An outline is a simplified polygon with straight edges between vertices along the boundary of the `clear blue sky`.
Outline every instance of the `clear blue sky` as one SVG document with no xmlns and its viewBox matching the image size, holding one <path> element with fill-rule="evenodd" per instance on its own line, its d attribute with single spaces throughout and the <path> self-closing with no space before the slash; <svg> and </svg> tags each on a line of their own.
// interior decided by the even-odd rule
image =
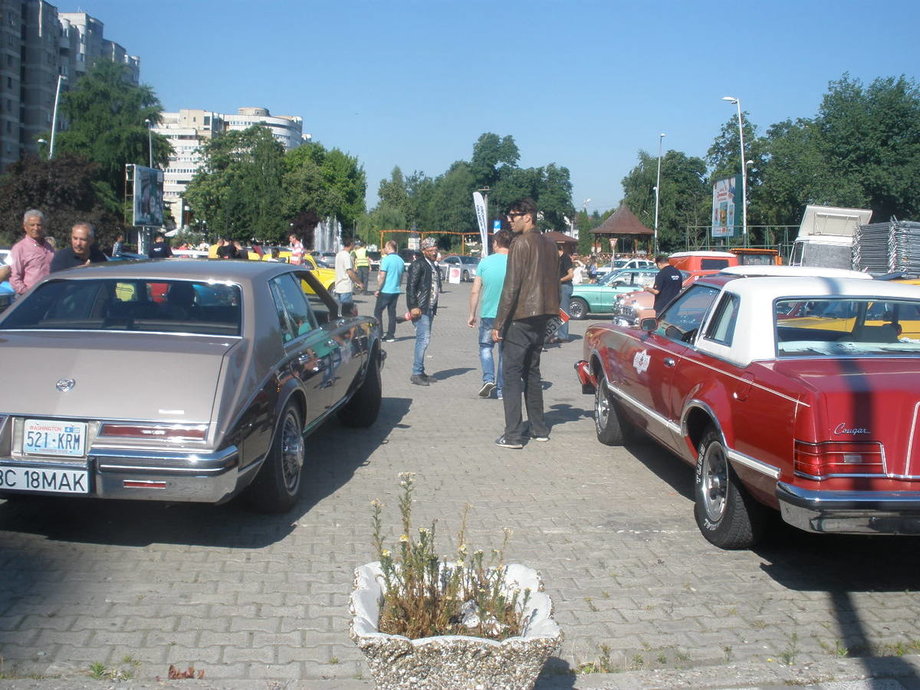
<svg viewBox="0 0 920 690">
<path fill-rule="evenodd" d="M 106 36 L 141 58 L 141 80 L 154 88 L 167 111 L 194 107 L 228 113 L 242 106 L 263 106 L 275 114 L 302 116 L 305 130 L 328 148 L 337 147 L 359 158 L 368 176 L 368 207 L 376 205 L 378 183 L 397 165 L 407 174 L 417 169 L 436 177 L 457 159 L 470 159 L 473 144 L 483 131 L 515 137 L 524 167 L 555 163 L 570 169 L 575 206 L 590 198 L 589 211 L 614 208 L 622 198 L 621 180 L 636 163 L 640 148 L 657 155 L 659 132 L 665 132 L 664 147 L 702 157 L 735 108 L 719 98 L 737 96 L 759 132 L 783 119 L 815 116 L 829 83 L 847 72 L 867 84 L 876 77 L 905 75 L 915 80 L 920 63 L 920 3 L 915 0 L 774 0 L 766 2 L 564 0 L 273 0 L 82 0 L 78 6 L 52 0 L 60 11 L 84 11 L 104 22 Z"/>
</svg>

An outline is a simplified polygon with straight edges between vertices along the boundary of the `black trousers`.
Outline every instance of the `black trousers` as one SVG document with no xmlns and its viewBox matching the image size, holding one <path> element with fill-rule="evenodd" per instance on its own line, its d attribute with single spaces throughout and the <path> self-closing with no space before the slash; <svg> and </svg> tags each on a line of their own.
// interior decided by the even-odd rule
<svg viewBox="0 0 920 690">
<path fill-rule="evenodd" d="M 397 301 L 401 293 L 385 293 L 381 292 L 377 297 L 374 309 L 374 316 L 380 323 L 382 331 L 383 329 L 382 313 L 385 308 L 388 313 L 388 324 L 383 338 L 391 338 L 395 336 L 395 324 Z"/>
<path fill-rule="evenodd" d="M 540 359 L 544 343 L 546 326 L 552 315 L 544 315 L 513 321 L 507 328 L 503 341 L 503 359 L 504 385 L 503 398 L 505 418 L 505 439 L 511 442 L 525 442 L 528 436 L 547 436 L 549 431 L 544 420 L 542 380 L 540 369 Z M 529 433 L 522 419 L 522 398 L 529 422 Z"/>
</svg>

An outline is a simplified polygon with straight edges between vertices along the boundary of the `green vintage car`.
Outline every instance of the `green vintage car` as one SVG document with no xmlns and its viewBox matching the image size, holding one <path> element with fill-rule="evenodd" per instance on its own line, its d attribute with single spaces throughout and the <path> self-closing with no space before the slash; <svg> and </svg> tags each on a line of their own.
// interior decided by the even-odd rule
<svg viewBox="0 0 920 690">
<path fill-rule="evenodd" d="M 567 310 L 572 319 L 586 319 L 589 313 L 612 313 L 617 295 L 642 289 L 653 284 L 658 272 L 657 268 L 641 268 L 623 269 L 609 273 L 599 283 L 593 284 L 584 283 L 574 286 Z"/>
</svg>

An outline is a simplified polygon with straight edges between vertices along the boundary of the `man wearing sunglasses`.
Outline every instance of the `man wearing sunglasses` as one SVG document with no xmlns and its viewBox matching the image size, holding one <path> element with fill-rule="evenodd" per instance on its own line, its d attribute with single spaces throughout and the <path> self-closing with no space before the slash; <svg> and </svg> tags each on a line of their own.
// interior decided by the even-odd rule
<svg viewBox="0 0 920 690">
<path fill-rule="evenodd" d="M 549 441 L 549 431 L 544 418 L 540 357 L 543 348 L 547 322 L 559 312 L 559 259 L 554 243 L 541 234 L 536 224 L 537 210 L 533 199 L 523 199 L 511 205 L 507 216 L 514 238 L 509 251 L 505 279 L 492 334 L 493 340 L 503 342 L 503 350 L 505 431 L 495 444 L 505 448 L 520 449 L 529 438 L 539 441 Z M 522 421 L 522 396 L 527 412 L 529 427 Z"/>
</svg>

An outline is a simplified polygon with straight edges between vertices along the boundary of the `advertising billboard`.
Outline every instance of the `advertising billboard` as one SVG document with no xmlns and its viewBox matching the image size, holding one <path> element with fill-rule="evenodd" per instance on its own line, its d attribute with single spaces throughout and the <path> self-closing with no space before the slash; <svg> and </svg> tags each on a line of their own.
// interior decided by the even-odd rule
<svg viewBox="0 0 920 690">
<path fill-rule="evenodd" d="M 163 171 L 138 165 L 134 166 L 133 224 L 137 226 L 163 226 L 163 187 L 164 175 Z"/>
<path fill-rule="evenodd" d="M 742 201 L 740 190 L 742 186 L 740 174 L 733 177 L 717 180 L 713 186 L 712 223 L 712 238 L 735 237 L 736 217 L 740 217 L 742 209 L 741 205 Z"/>
</svg>

